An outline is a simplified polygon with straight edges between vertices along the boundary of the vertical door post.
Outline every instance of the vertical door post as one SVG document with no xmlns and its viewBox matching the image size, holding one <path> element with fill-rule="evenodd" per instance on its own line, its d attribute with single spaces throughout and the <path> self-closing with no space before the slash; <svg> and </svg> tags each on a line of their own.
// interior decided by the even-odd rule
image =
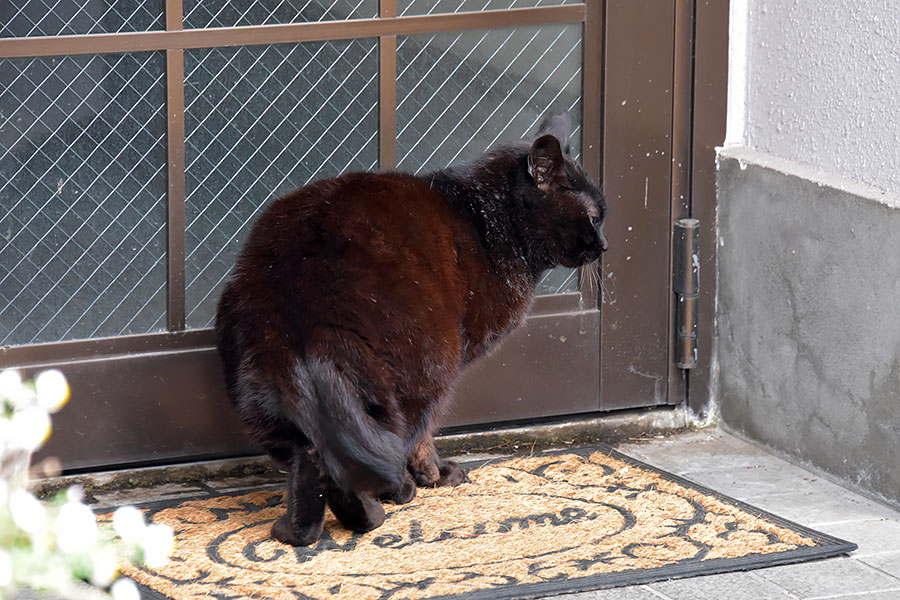
<svg viewBox="0 0 900 600">
<path fill-rule="evenodd" d="M 607 0 L 605 64 L 603 177 L 608 206 L 606 229 L 611 249 L 604 255 L 603 284 L 605 289 L 601 323 L 601 411 L 668 403 L 670 342 L 669 319 L 671 268 L 669 242 L 671 235 L 672 98 L 676 0 Z"/>
<path fill-rule="evenodd" d="M 604 8 L 606 0 L 586 0 L 586 12 L 583 30 L 583 54 L 582 75 L 583 87 L 582 104 L 583 108 L 582 131 L 582 163 L 589 176 L 596 182 L 602 185 L 603 83 Z M 601 274 L 600 265 L 582 267 L 580 283 L 583 305 L 589 308 L 596 308 L 599 304 L 599 278 Z"/>
<path fill-rule="evenodd" d="M 397 81 L 397 39 L 395 35 L 379 37 L 379 165 L 382 170 L 396 168 L 397 164 L 396 148 L 397 122 Z M 380 18 L 391 18 L 396 16 L 396 0 L 380 0 Z"/>
<path fill-rule="evenodd" d="M 167 143 L 168 151 L 167 164 L 168 186 L 167 251 L 167 327 L 169 331 L 183 331 L 185 327 L 185 200 L 186 191 L 185 176 L 184 49 L 166 49 L 167 122 Z M 182 0 L 166 0 L 166 24 L 169 31 L 182 29 L 183 12 Z"/>
</svg>

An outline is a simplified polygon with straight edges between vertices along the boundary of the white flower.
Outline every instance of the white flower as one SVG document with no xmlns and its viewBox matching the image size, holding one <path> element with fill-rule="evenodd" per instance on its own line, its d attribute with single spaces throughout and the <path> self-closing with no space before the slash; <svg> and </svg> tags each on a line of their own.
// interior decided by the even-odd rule
<svg viewBox="0 0 900 600">
<path fill-rule="evenodd" d="M 22 385 L 21 375 L 16 370 L 10 369 L 0 371 L 0 396 L 10 398 L 17 394 Z"/>
<path fill-rule="evenodd" d="M 141 511 L 131 506 L 123 506 L 115 511 L 113 517 L 113 522 L 114 528 L 118 534 L 126 544 L 137 543 L 141 540 L 144 535 L 146 527 L 143 515 Z"/>
<path fill-rule="evenodd" d="M 40 372 L 34 380 L 39 404 L 51 413 L 55 413 L 68 401 L 70 394 L 70 388 L 63 373 L 55 369 Z"/>
<path fill-rule="evenodd" d="M 140 594 L 134 582 L 126 578 L 121 578 L 111 585 L 111 590 L 114 600 L 140 600 Z"/>
<path fill-rule="evenodd" d="M 57 539 L 57 545 L 62 552 L 70 553 L 88 552 L 94 545 L 98 536 L 98 529 L 93 512 L 86 506 L 78 502 L 69 502 L 63 505 L 60 510 L 56 521 Z"/>
<path fill-rule="evenodd" d="M 12 580 L 12 560 L 9 554 L 4 549 L 0 548 L 0 588 L 8 586 Z"/>
<path fill-rule="evenodd" d="M 79 503 L 83 501 L 85 496 L 84 488 L 80 485 L 76 484 L 69 487 L 66 491 L 66 498 L 68 502 L 77 502 Z"/>
<path fill-rule="evenodd" d="M 0 371 L 0 397 L 4 397 L 8 399 L 16 409 L 23 409 L 30 405 L 34 399 L 34 395 L 30 389 L 22 383 L 20 374 L 15 370 L 11 370 Z"/>
<path fill-rule="evenodd" d="M 141 542 L 144 552 L 144 563 L 151 568 L 156 569 L 164 566 L 167 562 L 174 549 L 175 541 L 173 530 L 170 526 L 161 524 L 152 524 L 147 527 Z"/>
<path fill-rule="evenodd" d="M 14 523 L 22 530 L 34 536 L 42 534 L 46 529 L 46 523 L 47 517 L 44 507 L 34 496 L 27 492 L 22 490 L 18 490 L 10 494 L 9 501 L 10 511 L 12 515 Z"/>
<path fill-rule="evenodd" d="M 91 582 L 94 586 L 102 588 L 109 586 L 118 572 L 115 552 L 109 548 L 103 548 L 92 555 L 92 573 Z"/>
<path fill-rule="evenodd" d="M 12 437 L 11 441 L 13 447 L 22 448 L 32 451 L 40 447 L 50 434 L 51 426 L 49 417 L 45 409 L 36 405 L 34 405 L 14 413 L 11 420 L 12 430 Z"/>
<path fill-rule="evenodd" d="M 9 487 L 7 483 L 4 479 L 0 478 L 0 509 L 7 505 L 8 500 L 9 492 Z"/>
<path fill-rule="evenodd" d="M 0 416 L 0 450 L 2 450 L 5 446 L 11 442 L 13 435 L 13 428 L 10 419 Z M 3 408 L 1 403 L 0 406 L 0 413 L 2 413 Z"/>
</svg>

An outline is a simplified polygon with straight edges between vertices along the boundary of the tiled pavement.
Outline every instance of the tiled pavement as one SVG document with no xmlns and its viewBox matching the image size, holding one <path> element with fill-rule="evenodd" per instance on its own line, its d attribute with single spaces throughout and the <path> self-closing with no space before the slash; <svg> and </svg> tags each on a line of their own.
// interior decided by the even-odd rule
<svg viewBox="0 0 900 600">
<path fill-rule="evenodd" d="M 785 600 L 794 599 L 900 600 L 900 512 L 873 501 L 771 455 L 751 444 L 716 430 L 706 430 L 638 443 L 623 444 L 616 447 L 623 453 L 804 525 L 858 544 L 859 549 L 849 556 L 751 571 L 691 578 L 609 590 L 557 596 L 554 600 Z"/>
<path fill-rule="evenodd" d="M 772 455 L 742 440 L 717 430 L 705 430 L 620 445 L 616 448 L 633 457 L 783 517 L 858 544 L 859 549 L 849 556 L 751 571 L 690 578 L 608 590 L 556 596 L 553 600 L 809 600 L 817 599 L 900 600 L 900 512 L 866 498 Z M 92 494 L 92 500 L 101 505 L 112 506 L 155 498 L 174 498 L 195 494 L 199 486 L 210 486 L 223 491 L 282 480 L 277 472 L 237 477 L 208 479 L 203 484 L 185 483 L 164 483 L 150 489 L 140 488 Z"/>
</svg>

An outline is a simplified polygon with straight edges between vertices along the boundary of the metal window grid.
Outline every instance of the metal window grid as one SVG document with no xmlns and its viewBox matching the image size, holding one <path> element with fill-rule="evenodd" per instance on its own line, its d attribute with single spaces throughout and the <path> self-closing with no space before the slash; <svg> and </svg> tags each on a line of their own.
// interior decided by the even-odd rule
<svg viewBox="0 0 900 600">
<path fill-rule="evenodd" d="M 122 182 L 140 176 L 158 189 L 163 178 L 167 186 L 143 210 L 133 206 L 119 212 L 106 200 L 95 213 L 112 215 L 108 225 L 89 225 L 95 238 L 79 248 L 99 248 L 92 268 L 129 285 L 113 310 L 88 319 L 103 292 L 87 276 L 78 289 L 95 296 L 82 301 L 73 296 L 56 308 L 56 316 L 78 305 L 82 317 L 54 327 L 44 314 L 39 334 L 19 339 L 2 329 L 0 335 L 13 345 L 132 334 L 173 333 L 210 324 L 210 302 L 230 261 L 220 254 L 203 256 L 210 226 L 227 218 L 234 201 L 209 192 L 208 178 L 214 174 L 210 148 L 227 142 L 215 139 L 226 104 L 207 106 L 206 86 L 243 56 L 269 72 L 299 59 L 305 65 L 316 64 L 316 52 L 328 52 L 347 63 L 336 84 L 357 79 L 349 88 L 356 108 L 328 107 L 328 92 L 317 98 L 317 108 L 338 112 L 333 122 L 345 121 L 345 132 L 331 131 L 332 144 L 325 154 L 335 169 L 367 169 L 376 166 L 418 171 L 470 156 L 500 139 L 525 135 L 549 105 L 583 112 L 583 136 L 596 142 L 585 147 L 582 157 L 591 175 L 600 175 L 599 6 L 567 0 L 420 0 L 404 1 L 382 0 L 374 17 L 372 0 L 331 0 L 309 13 L 309 2 L 251 3 L 236 13 L 223 2 L 205 3 L 166 0 L 163 12 L 158 3 L 110 3 L 99 15 L 62 14 L 63 1 L 48 6 L 44 18 L 33 12 L 34 3 L 17 2 L 12 17 L 0 25 L 0 63 L 5 68 L 18 63 L 99 61 L 109 65 L 153 63 L 152 73 L 138 72 L 121 86 L 149 85 L 158 97 L 149 112 L 156 128 L 149 147 L 138 158 L 150 163 L 122 171 Z M 500 48 L 518 38 L 518 57 L 559 52 L 558 62 L 540 68 L 550 77 L 563 70 L 568 80 L 547 99 L 538 85 L 526 80 Z M 276 162 L 258 173 L 254 181 L 274 193 L 327 173 L 315 168 L 293 174 Z M 438 93 L 422 102 L 412 81 L 424 67 L 423 78 L 439 75 L 441 98 L 450 94 L 458 106 L 435 109 Z M 542 285 L 544 294 L 579 290 L 577 271 L 553 271 Z M 264 199 L 259 193 L 254 206 L 226 234 L 230 252 Z M 103 328 L 122 305 L 132 306 L 124 327 Z M 10 150 L 18 129 L 2 128 L 0 151 Z M 128 138 L 129 113 L 111 127 L 118 138 Z M 272 106 L 272 117 L 283 124 L 290 121 L 290 108 Z M 516 97 L 518 113 L 506 116 L 502 97 Z M 101 158 L 115 173 L 121 169 L 114 152 Z M 297 138 L 318 134 L 295 127 L 282 134 Z M 579 284 L 587 303 L 594 302 L 589 284 Z M 7 323 L 23 318 L 21 306 L 3 320 Z M 144 277 L 122 275 L 131 267 L 152 275 Z M 121 233 L 112 243 L 101 234 L 113 228 Z M 220 161 L 239 160 L 233 149 L 220 155 Z M 441 143 L 420 143 L 440 131 Z M 29 250 L 36 258 L 41 253 L 37 239 Z M 5 257 L 2 278 L 13 273 Z M 277 140 L 277 125 L 263 124 Z M 219 205 L 220 215 L 209 216 L 210 205 Z M 29 234 L 21 221 L 8 226 Z M 282 145 L 283 155 L 293 160 L 296 154 Z M 475 55 L 474 67 L 458 57 Z M 115 219 L 125 213 L 133 215 L 126 224 Z M 135 131 L 129 149 L 145 134 Z M 443 74 L 427 63 L 445 64 Z M 109 200 L 117 194 L 106 190 L 100 197 Z M 256 159 L 271 160 L 262 150 Z M 506 125 L 492 130 L 485 123 Z"/>
</svg>

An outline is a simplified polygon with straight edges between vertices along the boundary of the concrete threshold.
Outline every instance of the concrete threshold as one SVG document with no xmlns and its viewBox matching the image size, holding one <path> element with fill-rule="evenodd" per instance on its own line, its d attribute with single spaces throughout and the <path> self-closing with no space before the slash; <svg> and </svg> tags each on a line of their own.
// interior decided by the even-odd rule
<svg viewBox="0 0 900 600">
<path fill-rule="evenodd" d="M 574 418 L 554 423 L 542 423 L 519 426 L 503 426 L 477 431 L 438 436 L 434 442 L 438 450 L 444 456 L 458 456 L 470 453 L 485 453 L 516 454 L 525 449 L 539 450 L 577 445 L 587 445 L 603 443 L 612 445 L 631 440 L 672 434 L 689 428 L 688 420 L 684 410 L 681 406 L 620 411 L 584 418 Z"/>
<path fill-rule="evenodd" d="M 557 422 L 510 426 L 487 426 L 483 429 L 437 436 L 436 446 L 441 455 L 462 460 L 476 460 L 485 456 L 503 456 L 554 448 L 589 445 L 598 443 L 613 444 L 668 435 L 686 430 L 689 424 L 682 407 L 663 407 L 659 408 L 621 411 L 588 417 L 576 417 Z M 259 484 L 283 480 L 283 473 L 264 455 L 192 462 L 181 464 L 134 468 L 33 479 L 29 488 L 38 496 L 47 498 L 73 485 L 79 485 L 86 491 L 87 499 L 101 503 L 110 494 L 143 500 L 141 489 L 153 496 L 152 488 L 165 486 L 169 489 L 187 488 L 199 483 L 222 487 L 229 483 L 252 481 Z"/>
</svg>

